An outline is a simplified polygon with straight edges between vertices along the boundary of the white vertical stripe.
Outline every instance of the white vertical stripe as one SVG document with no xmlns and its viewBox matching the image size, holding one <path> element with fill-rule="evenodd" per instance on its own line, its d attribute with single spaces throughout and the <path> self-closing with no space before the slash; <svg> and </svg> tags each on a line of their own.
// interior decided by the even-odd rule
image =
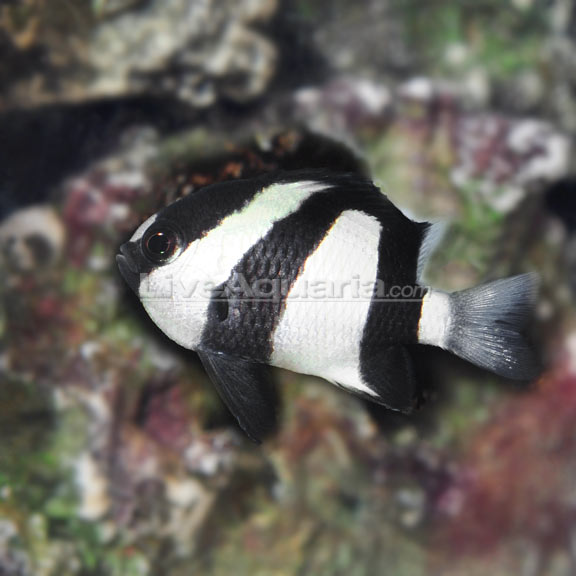
<svg viewBox="0 0 576 576">
<path fill-rule="evenodd" d="M 220 224 L 192 243 L 174 262 L 154 269 L 141 286 L 140 297 L 145 308 L 155 323 L 171 338 L 184 347 L 194 349 L 198 346 L 206 320 L 210 299 L 210 289 L 226 281 L 234 267 L 250 249 L 270 231 L 275 223 L 295 213 L 304 201 L 316 193 L 329 188 L 328 184 L 312 181 L 301 181 L 292 183 L 275 184 L 260 190 L 246 206 L 224 218 Z M 150 290 L 150 286 L 162 287 L 162 291 Z M 168 293 L 162 293 L 168 284 Z"/>
<path fill-rule="evenodd" d="M 301 273 L 293 285 L 288 295 L 284 311 L 274 334 L 274 348 L 272 364 L 304 373 L 320 376 L 350 389 L 374 395 L 373 391 L 362 381 L 360 374 L 360 345 L 371 302 L 372 291 L 377 276 L 378 254 L 381 226 L 377 219 L 362 212 L 350 210 L 343 212 L 335 222 L 318 247 L 308 258 Z"/>
<path fill-rule="evenodd" d="M 451 317 L 450 312 L 450 294 L 436 290 L 429 290 L 422 300 L 421 314 L 418 326 L 418 339 L 419 343 L 432 345 L 445 348 L 449 334 Z"/>
<path fill-rule="evenodd" d="M 243 209 L 228 216 L 217 226 L 191 246 L 194 251 L 193 266 L 196 272 L 202 272 L 206 278 L 218 285 L 227 280 L 233 267 L 238 263 L 248 250 L 264 237 L 272 228 L 274 224 L 296 212 L 302 203 L 315 193 L 327 188 L 325 183 L 310 181 L 271 185 L 259 192 Z M 183 269 L 182 273 L 187 274 L 189 269 Z"/>
</svg>

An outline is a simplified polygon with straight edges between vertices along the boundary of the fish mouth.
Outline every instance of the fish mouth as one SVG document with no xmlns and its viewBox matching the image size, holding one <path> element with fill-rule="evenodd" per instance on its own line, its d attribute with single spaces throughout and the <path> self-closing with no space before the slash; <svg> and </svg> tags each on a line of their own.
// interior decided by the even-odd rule
<svg viewBox="0 0 576 576">
<path fill-rule="evenodd" d="M 140 273 L 136 264 L 132 256 L 129 244 L 125 244 L 120 247 L 120 253 L 116 257 L 116 261 L 122 276 L 129 286 L 137 295 L 139 294 L 140 278 Z"/>
</svg>

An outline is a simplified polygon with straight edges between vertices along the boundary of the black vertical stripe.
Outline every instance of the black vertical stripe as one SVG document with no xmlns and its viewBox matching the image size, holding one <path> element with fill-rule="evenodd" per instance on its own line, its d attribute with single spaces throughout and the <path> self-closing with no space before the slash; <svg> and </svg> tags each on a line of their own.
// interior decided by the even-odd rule
<svg viewBox="0 0 576 576">
<path fill-rule="evenodd" d="M 403 225 L 394 235 L 383 233 L 379 243 L 379 257 L 377 277 L 384 281 L 386 299 L 373 298 L 364 329 L 360 349 L 360 367 L 362 379 L 368 386 L 379 394 L 386 405 L 398 409 L 407 410 L 415 399 L 415 382 L 412 376 L 408 360 L 405 359 L 406 373 L 402 375 L 394 373 L 395 382 L 390 381 L 391 366 L 387 357 L 394 350 L 393 357 L 397 359 L 403 354 L 408 357 L 405 351 L 398 355 L 401 349 L 398 345 L 416 344 L 423 294 L 420 290 L 406 291 L 404 297 L 395 292 L 393 300 L 389 291 L 392 287 L 417 287 L 416 275 L 419 250 L 427 224 L 410 222 L 409 228 Z"/>
<path fill-rule="evenodd" d="M 285 304 L 286 296 L 303 268 L 307 259 L 316 249 L 342 210 L 336 206 L 326 209 L 326 198 L 329 192 L 318 192 L 303 203 L 299 210 L 276 223 L 267 235 L 252 247 L 234 268 L 228 280 L 217 288 L 208 309 L 208 320 L 204 329 L 201 347 L 210 350 L 215 350 L 265 363 L 271 358 L 273 334 Z M 227 316 L 222 318 L 223 300 L 227 300 Z"/>
<path fill-rule="evenodd" d="M 273 351 L 273 335 L 285 305 L 285 298 L 301 271 L 307 259 L 316 249 L 339 215 L 345 210 L 358 210 L 376 217 L 382 225 L 378 274 L 386 283 L 406 285 L 415 283 L 418 252 L 421 237 L 420 226 L 407 218 L 371 183 L 354 175 L 341 175 L 322 178 L 316 173 L 312 174 L 300 173 L 301 180 L 322 180 L 332 188 L 317 193 L 303 203 L 296 212 L 276 223 L 268 234 L 249 250 L 233 270 L 228 280 L 216 289 L 208 311 L 208 319 L 202 335 L 201 348 L 233 355 L 261 362 L 269 361 Z M 377 353 L 380 342 L 405 337 L 413 328 L 412 307 L 385 306 L 385 304 L 371 305 L 369 321 L 364 333 L 362 347 L 364 360 Z M 276 291 L 269 294 L 255 294 L 242 288 L 241 283 L 252 288 L 261 280 L 273 280 Z M 375 337 L 371 336 L 374 330 L 382 332 Z M 405 323 L 403 314 L 407 315 Z"/>
</svg>

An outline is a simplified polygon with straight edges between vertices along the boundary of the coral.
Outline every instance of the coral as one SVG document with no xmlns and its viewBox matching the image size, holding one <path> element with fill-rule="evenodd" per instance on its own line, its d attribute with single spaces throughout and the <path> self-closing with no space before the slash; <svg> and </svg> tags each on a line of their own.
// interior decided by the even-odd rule
<svg viewBox="0 0 576 576">
<path fill-rule="evenodd" d="M 4 574 L 8 576 L 27 576 L 31 574 L 30 565 L 29 560 L 25 554 L 16 544 L 18 537 L 18 531 L 15 525 L 8 520 L 0 518 L 0 574 Z"/>
<path fill-rule="evenodd" d="M 4 266 L 12 270 L 32 272 L 36 269 L 52 265 L 62 256 L 65 246 L 65 230 L 58 213 L 50 206 L 41 206 L 25 209 L 14 214 L 0 224 L 0 258 Z"/>
<path fill-rule="evenodd" d="M 438 498 L 435 511 L 438 517 L 443 519 L 441 540 L 452 556 L 456 554 L 465 556 L 471 552 L 490 553 L 513 541 L 525 542 L 534 549 L 543 565 L 559 550 L 571 553 L 573 570 L 576 563 L 572 549 L 575 515 L 573 478 L 576 467 L 574 457 L 576 442 L 571 431 L 576 414 L 576 374 L 574 363 L 574 348 L 571 343 L 569 348 L 563 350 L 554 369 L 543 378 L 538 389 L 522 398 L 515 397 L 503 405 L 485 425 L 480 428 L 469 442 L 452 478 Z M 576 340 L 573 333 L 567 338 L 570 343 Z"/>
<path fill-rule="evenodd" d="M 10 75 L 11 86 L 6 86 L 7 101 L 74 101 L 110 97 L 126 97 L 145 94 L 175 97 L 195 107 L 203 108 L 214 104 L 221 99 L 244 103 L 260 97 L 268 86 L 276 70 L 277 52 L 275 44 L 257 29 L 268 23 L 278 10 L 276 0 L 244 0 L 240 2 L 216 0 L 153 0 L 149 2 L 94 2 L 92 14 L 88 4 L 79 11 L 71 11 L 64 1 L 62 6 L 37 3 L 27 13 L 30 36 L 23 47 L 22 32 L 8 26 L 8 43 L 20 46 L 12 49 L 23 62 L 28 52 L 42 50 L 49 55 L 39 69 L 41 80 L 36 82 L 34 91 L 27 90 L 30 81 L 25 75 L 20 84 L 16 75 Z M 18 21 L 17 6 L 6 12 L 7 22 Z"/>
<path fill-rule="evenodd" d="M 351 76 L 343 76 L 331 80 L 321 87 L 308 87 L 297 90 L 294 95 L 295 117 L 317 132 L 342 141 L 349 140 L 352 133 L 369 127 L 374 131 L 382 128 L 385 124 L 389 114 L 392 102 L 392 95 L 387 87 L 367 79 Z"/>
<path fill-rule="evenodd" d="M 516 207 L 531 187 L 552 183 L 569 173 L 572 154 L 570 139 L 547 123 L 529 118 L 513 120 L 497 115 L 482 114 L 465 116 L 460 119 L 454 138 L 457 151 L 457 164 L 453 171 L 453 180 L 460 186 L 476 182 L 480 185 L 480 191 L 495 208 L 501 212 L 509 212 Z"/>
<path fill-rule="evenodd" d="M 276 56 L 272 43 L 249 27 L 252 23 L 269 19 L 275 11 L 275 2 L 271 0 L 232 2 L 202 2 L 195 0 L 170 0 L 166 2 L 154 1 L 134 13 L 128 12 L 101 23 L 95 31 L 90 47 L 90 63 L 95 71 L 95 80 L 91 91 L 95 94 L 108 96 L 143 92 L 173 94 L 195 106 L 204 107 L 212 104 L 221 97 L 241 102 L 248 101 L 262 94 L 274 73 Z"/>
<path fill-rule="evenodd" d="M 70 237 L 75 239 L 67 248 L 68 259 L 78 265 L 84 265 L 96 239 L 107 240 L 116 237 L 119 231 L 128 230 L 138 223 L 138 217 L 133 214 L 131 207 L 135 202 L 144 201 L 149 194 L 151 185 L 148 164 L 157 154 L 156 132 L 149 129 L 132 129 L 124 133 L 121 146 L 114 155 L 92 165 L 90 169 L 79 175 L 70 178 L 62 187 L 61 195 L 63 199 L 63 218 Z M 92 265 L 99 265 L 92 259 Z"/>
</svg>

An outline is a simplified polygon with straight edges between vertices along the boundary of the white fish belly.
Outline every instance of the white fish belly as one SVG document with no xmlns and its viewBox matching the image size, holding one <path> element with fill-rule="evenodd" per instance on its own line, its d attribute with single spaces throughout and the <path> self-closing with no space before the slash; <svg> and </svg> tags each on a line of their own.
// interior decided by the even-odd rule
<svg viewBox="0 0 576 576">
<path fill-rule="evenodd" d="M 299 372 L 319 376 L 352 390 L 373 394 L 360 378 L 360 344 L 368 314 L 378 266 L 378 250 L 381 228 L 380 223 L 373 217 L 362 212 L 353 210 L 343 212 L 335 222 L 318 247 L 308 258 L 301 272 L 287 296 L 286 305 L 274 334 L 272 364 Z"/>
</svg>

